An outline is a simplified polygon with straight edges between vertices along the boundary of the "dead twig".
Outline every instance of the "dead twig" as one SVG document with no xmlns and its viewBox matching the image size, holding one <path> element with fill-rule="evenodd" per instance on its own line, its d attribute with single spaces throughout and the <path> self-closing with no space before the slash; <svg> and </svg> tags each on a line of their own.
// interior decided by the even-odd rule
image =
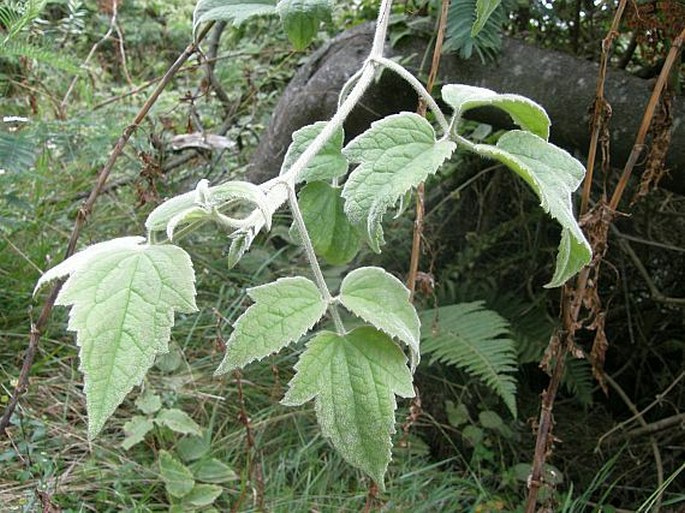
<svg viewBox="0 0 685 513">
<path fill-rule="evenodd" d="M 410 292 L 410 301 L 412 301 L 414 296 L 421 253 L 421 241 L 423 236 L 424 218 L 425 209 L 424 202 L 425 186 L 423 182 L 417 187 L 416 208 L 416 215 L 414 225 L 410 263 L 407 282 L 407 287 Z M 435 83 L 439 69 L 447 19 L 447 14 L 451 0 L 442 0 L 441 9 L 431 66 L 426 87 L 427 91 L 431 93 Z M 421 98 L 416 112 L 425 117 L 427 110 L 426 102 Z"/>
</svg>

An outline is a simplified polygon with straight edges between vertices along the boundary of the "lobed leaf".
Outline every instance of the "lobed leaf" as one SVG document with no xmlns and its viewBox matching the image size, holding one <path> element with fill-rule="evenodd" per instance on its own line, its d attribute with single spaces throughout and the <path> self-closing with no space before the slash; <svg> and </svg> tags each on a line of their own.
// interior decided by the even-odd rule
<svg viewBox="0 0 685 513">
<path fill-rule="evenodd" d="M 298 195 L 298 203 L 302 211 L 303 218 L 316 253 L 332 265 L 344 265 L 353 259 L 359 251 L 360 237 L 357 229 L 349 221 L 344 211 L 340 188 L 331 186 L 323 182 L 311 182 L 301 189 Z M 300 236 L 295 225 L 292 225 L 291 230 L 294 239 L 298 240 Z"/>
<path fill-rule="evenodd" d="M 181 410 L 177 409 L 165 409 L 160 410 L 159 412 L 154 420 L 158 425 L 162 425 L 167 427 L 176 433 L 199 436 L 203 433 L 200 427 L 188 414 Z"/>
<path fill-rule="evenodd" d="M 345 175 L 348 168 L 348 163 L 342 152 L 344 137 L 343 129 L 339 128 L 318 153 L 311 159 L 306 168 L 301 171 L 295 182 L 327 181 Z M 280 173 L 282 175 L 288 172 L 292 166 L 321 132 L 328 122 L 320 121 L 313 124 L 305 126 L 293 133 L 291 143 L 284 158 Z"/>
<path fill-rule="evenodd" d="M 136 415 L 124 424 L 123 428 L 126 438 L 122 441 L 121 445 L 124 450 L 128 450 L 135 445 L 143 441 L 146 434 L 154 428 L 153 422 L 147 417 Z"/>
<path fill-rule="evenodd" d="M 250 18 L 257 16 L 276 14 L 276 0 L 199 0 L 196 5 L 193 15 L 193 34 L 197 33 L 198 27 L 203 23 L 211 21 L 222 21 L 231 22 L 233 26 L 237 27 Z"/>
<path fill-rule="evenodd" d="M 425 180 L 428 175 L 433 174 L 452 153 L 456 145 L 450 141 L 436 141 L 435 133 L 429 122 L 417 114 L 405 113 L 389 116 L 372 124 L 371 128 L 350 142 L 342 152 L 350 161 L 359 164 L 346 181 L 342 195 L 346 201 L 345 212 L 353 223 L 365 224 L 371 248 L 376 252 L 380 252 L 380 245 L 384 243 L 381 223 L 384 214 L 388 208 L 393 206 L 405 193 Z"/>
<path fill-rule="evenodd" d="M 407 344 L 411 353 L 411 367 L 413 372 L 420 360 L 420 322 L 415 309 L 409 300 L 410 292 L 401 281 L 381 268 L 377 267 L 362 267 L 352 271 L 342 281 L 339 298 L 342 305 L 353 313 L 392 337 L 395 337 Z"/>
<path fill-rule="evenodd" d="M 329 21 L 331 17 L 331 4 L 330 0 L 280 0 L 276 8 L 280 16 L 283 26 L 288 38 L 296 49 L 299 50 L 306 48 L 316 35 L 321 22 Z"/>
<path fill-rule="evenodd" d="M 280 279 L 271 283 L 248 289 L 248 296 L 255 301 L 236 321 L 233 332 L 227 343 L 225 356 L 214 375 L 223 374 L 233 369 L 242 367 L 255 360 L 259 360 L 281 349 L 290 343 L 299 340 L 324 314 L 328 305 L 313 282 L 303 277 L 291 277 Z"/>
<path fill-rule="evenodd" d="M 591 260 L 591 249 L 574 216 L 571 196 L 583 180 L 585 170 L 582 164 L 562 149 L 529 132 L 515 130 L 506 133 L 498 141 L 496 146 L 481 144 L 475 145 L 474 149 L 478 154 L 498 160 L 506 165 L 524 179 L 540 198 L 542 208 L 561 224 L 562 232 L 554 275 L 546 287 L 559 287 Z"/>
<path fill-rule="evenodd" d="M 391 436 L 394 432 L 396 401 L 394 396 L 413 397 L 412 375 L 406 364 L 406 357 L 397 345 L 385 334 L 369 326 L 363 326 L 343 336 L 330 332 L 321 332 L 310 341 L 296 366 L 297 373 L 290 383 L 288 391 L 281 403 L 287 405 L 300 405 L 316 397 L 317 418 L 323 433 L 349 463 L 365 472 L 383 488 L 383 479 L 391 458 Z"/>
<path fill-rule="evenodd" d="M 478 107 L 491 106 L 505 111 L 519 127 L 547 140 L 549 135 L 550 120 L 545 110 L 537 103 L 523 96 L 512 94 L 499 94 L 489 89 L 461 84 L 455 85 L 444 85 L 441 92 L 443 100 L 454 109 L 454 117 L 459 120 L 465 111 Z"/>
<path fill-rule="evenodd" d="M 196 311 L 193 267 L 188 254 L 179 247 L 171 245 L 140 245 L 141 238 L 129 237 L 95 245 L 76 254 L 44 274 L 36 287 L 51 279 L 70 274 L 54 304 L 72 307 L 69 316 L 68 329 L 77 333 L 77 343 L 80 348 L 80 367 L 84 373 L 86 401 L 89 420 L 89 434 L 91 438 L 98 434 L 106 420 L 134 387 L 140 384 L 147 370 L 153 365 L 156 355 L 167 352 L 171 328 L 174 323 L 174 311 L 190 313 Z"/>
<path fill-rule="evenodd" d="M 184 506 L 186 512 L 190 508 L 192 509 L 207 506 L 213 503 L 220 496 L 223 491 L 223 488 L 219 486 L 210 484 L 196 484 L 188 494 L 183 497 L 182 502 L 182 506 Z"/>
<path fill-rule="evenodd" d="M 506 320 L 493 311 L 485 309 L 482 302 L 473 302 L 452 305 L 424 311 L 421 315 L 423 346 L 424 353 L 432 354 L 434 360 L 458 367 L 480 380 L 492 390 L 500 396 L 514 417 L 517 413 L 515 394 L 516 390 L 516 381 L 512 373 L 517 370 L 516 345 L 509 337 L 509 326 Z"/>
<path fill-rule="evenodd" d="M 201 460 L 193 464 L 190 468 L 196 480 L 207 483 L 222 483 L 234 480 L 239 479 L 238 475 L 227 465 L 215 458 Z"/>
<path fill-rule="evenodd" d="M 185 496 L 195 487 L 195 482 L 192 474 L 188 468 L 176 459 L 169 453 L 162 449 L 159 454 L 158 464 L 160 472 L 160 476 L 165 485 L 166 490 L 169 495 L 173 497 L 180 498 Z"/>
</svg>

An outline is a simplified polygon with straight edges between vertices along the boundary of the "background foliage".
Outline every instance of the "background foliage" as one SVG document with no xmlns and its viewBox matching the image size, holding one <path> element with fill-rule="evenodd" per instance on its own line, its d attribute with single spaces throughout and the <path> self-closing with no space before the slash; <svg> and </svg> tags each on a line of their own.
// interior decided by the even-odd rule
<svg viewBox="0 0 685 513">
<path fill-rule="evenodd" d="M 48 506 L 68 511 L 162 511 L 172 506 L 239 511 L 359 511 L 364 507 L 368 482 L 344 463 L 320 435 L 312 406 L 288 410 L 279 404 L 295 358 L 279 355 L 246 374 L 211 379 L 233 323 L 246 307 L 245 290 L 305 265 L 299 249 L 288 243 L 290 219 L 279 218 L 278 227 L 230 271 L 225 264 L 226 241 L 199 234 L 190 248 L 197 270 L 200 314 L 178 317 L 170 353 L 157 361 L 139 397 L 131 396 L 100 439 L 88 443 L 76 349 L 71 336 L 63 333 L 65 311 L 56 311 L 32 372 L 31 386 L 13 419 L 10 439 L 0 442 L 0 503 L 28 512 Z M 415 416 L 417 405 L 401 404 L 399 432 L 385 492 L 378 497 L 383 511 L 514 511 L 521 505 L 533 442 L 527 419 L 535 417 L 539 392 L 547 381 L 537 366 L 554 325 L 559 298 L 539 287 L 549 275 L 557 230 L 535 207 L 535 200 L 521 184 L 470 156 L 458 152 L 449 169 L 429 182 L 427 201 L 427 273 L 419 300 L 426 310 L 480 300 L 502 331 L 502 368 L 517 381 L 517 418 L 490 388 L 473 383 L 469 369 L 451 365 L 449 355 L 427 355 L 418 370 L 423 414 Z M 0 7 L 0 85 L 3 121 L 0 134 L 0 404 L 10 395 L 35 311 L 29 295 L 39 274 L 59 261 L 78 209 L 114 142 L 136 112 L 148 89 L 183 49 L 190 38 L 192 5 L 184 1 L 72 1 L 4 3 Z M 279 94 L 307 53 L 294 51 L 275 18 L 259 18 L 242 27 L 225 30 L 213 70 L 227 97 L 217 98 L 198 59 L 187 64 L 134 136 L 82 236 L 89 243 L 140 230 L 147 214 L 164 198 L 192 188 L 201 177 L 216 182 L 242 175 Z M 658 189 L 635 207 L 632 218 L 619 221 L 614 247 L 609 254 L 603 291 L 608 299 L 607 332 L 612 343 L 605 369 L 641 410 L 666 389 L 670 392 L 645 415 L 649 422 L 683 413 L 682 364 L 685 347 L 682 307 L 654 300 L 632 255 L 619 241 L 628 241 L 665 295 L 683 295 L 684 198 Z M 655 488 L 656 469 L 649 437 L 613 436 L 595 450 L 600 436 L 633 414 L 612 389 L 608 399 L 597 386 L 585 361 L 570 361 L 562 399 L 556 408 L 557 438 L 548 499 L 558 511 L 593 511 L 598 503 L 635 511 Z M 450 11 L 448 52 L 494 60 L 502 32 L 594 60 L 612 14 L 608 2 L 504 2 L 474 41 L 454 15 L 474 2 L 455 0 Z M 667 9 L 630 13 L 614 64 L 651 77 L 669 45 L 680 3 Z M 380 258 L 362 252 L 357 261 L 382 264 L 401 277 L 406 271 L 411 217 L 395 219 L 385 230 L 388 251 Z M 375 18 L 376 3 L 364 0 L 335 8 L 332 23 L 320 26 L 313 46 L 323 43 L 339 28 Z M 231 145 L 220 150 L 174 151 L 173 136 L 223 127 Z M 398 31 L 432 30 L 436 4 L 410 1 L 397 7 Z M 685 450 L 678 428 L 655 434 L 667 476 L 677 471 Z M 684 502 L 682 473 L 664 496 L 664 510 L 678 511 Z M 342 263 L 325 271 L 332 285 L 347 271 Z M 486 139 L 496 137 L 486 126 L 472 125 Z M 623 61 L 634 34 L 637 43 L 630 59 Z M 105 40 L 115 9 L 117 30 Z M 495 381 L 506 393 L 509 377 Z M 96 43 L 92 58 L 79 69 Z"/>
</svg>

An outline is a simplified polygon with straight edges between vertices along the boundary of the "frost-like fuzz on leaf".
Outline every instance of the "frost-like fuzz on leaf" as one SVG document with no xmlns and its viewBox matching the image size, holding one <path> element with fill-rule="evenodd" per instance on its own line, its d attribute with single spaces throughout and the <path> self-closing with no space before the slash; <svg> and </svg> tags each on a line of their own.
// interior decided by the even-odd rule
<svg viewBox="0 0 685 513">
<path fill-rule="evenodd" d="M 383 488 L 384 476 L 391 458 L 391 436 L 394 432 L 396 402 L 395 395 L 408 398 L 414 396 L 411 373 L 406 364 L 407 360 L 400 348 L 384 333 L 368 326 L 358 328 L 343 336 L 329 332 L 321 332 L 310 341 L 296 366 L 297 373 L 289 385 L 289 389 L 281 403 L 288 405 L 300 405 L 316 397 L 316 407 L 317 417 L 323 433 L 349 463 L 365 472 Z"/>
<path fill-rule="evenodd" d="M 64 277 L 71 274 L 84 265 L 90 259 L 102 254 L 121 249 L 137 247 L 145 241 L 144 237 L 136 236 L 119 238 L 92 245 L 79 252 L 76 253 L 64 261 L 44 273 L 38 281 L 34 289 L 33 295 L 45 284 L 56 279 Z"/>
<path fill-rule="evenodd" d="M 409 300 L 410 292 L 401 281 L 381 268 L 375 267 L 363 267 L 350 272 L 343 280 L 340 291 L 340 302 L 350 311 L 392 337 L 396 337 L 408 345 L 411 353 L 411 366 L 413 372 L 420 360 L 420 351 L 419 347 L 420 333 L 420 324 L 418 316 L 414 307 Z"/>
<path fill-rule="evenodd" d="M 347 172 L 348 166 L 347 160 L 342 153 L 342 147 L 344 139 L 343 129 L 339 128 L 316 155 L 311 159 L 305 169 L 301 171 L 294 181 L 297 183 L 303 181 L 310 182 L 318 180 L 325 181 L 342 176 Z M 327 122 L 320 121 L 301 128 L 293 133 L 291 143 L 284 158 L 280 173 L 282 175 L 288 172 L 292 166 L 306 150 L 326 126 Z"/>
<path fill-rule="evenodd" d="M 128 238 L 111 241 L 86 249 L 60 265 L 65 266 L 54 274 L 64 274 L 64 269 L 71 274 L 56 299 L 56 305 L 71 306 L 68 329 L 76 332 L 79 347 L 80 367 L 84 371 L 85 390 L 89 422 L 89 434 L 91 438 L 98 434 L 106 420 L 134 387 L 140 384 L 147 370 L 153 365 L 156 355 L 167 352 L 171 328 L 174 322 L 174 311 L 190 313 L 196 311 L 193 267 L 188 254 L 180 248 L 172 245 L 137 245 Z"/>
<path fill-rule="evenodd" d="M 253 361 L 261 359 L 300 339 L 324 314 L 328 305 L 313 282 L 303 277 L 280 278 L 275 282 L 248 289 L 248 296 L 255 301 L 235 323 L 234 330 L 226 345 L 226 355 L 214 375 L 223 374 L 233 369 L 242 367 Z"/>
<path fill-rule="evenodd" d="M 475 145 L 474 149 L 478 154 L 498 160 L 506 165 L 524 179 L 540 198 L 543 209 L 559 222 L 562 228 L 562 233 L 554 276 L 545 287 L 559 287 L 591 260 L 591 249 L 574 216 L 572 198 L 572 192 L 578 188 L 585 174 L 584 166 L 564 150 L 529 132 L 515 130 L 502 135 L 496 146 L 481 144 Z"/>
<path fill-rule="evenodd" d="M 389 116 L 372 124 L 371 128 L 350 142 L 342 152 L 351 162 L 360 164 L 350 175 L 346 182 L 342 195 L 346 199 L 345 212 L 353 223 L 365 224 L 370 246 L 376 252 L 380 252 L 380 245 L 384 243 L 381 223 L 386 210 L 396 204 L 405 193 L 418 185 L 437 170 L 452 153 L 456 146 L 452 141 L 436 141 L 435 133 L 430 123 L 416 113 L 405 113 Z"/>
<path fill-rule="evenodd" d="M 489 89 L 461 84 L 456 85 L 450 84 L 442 87 L 442 97 L 454 110 L 454 116 L 459 119 L 465 111 L 478 107 L 489 106 L 495 107 L 507 112 L 515 123 L 523 129 L 531 132 L 547 141 L 549 134 L 550 120 L 546 112 L 540 105 L 526 97 L 514 94 L 500 94 Z"/>
</svg>

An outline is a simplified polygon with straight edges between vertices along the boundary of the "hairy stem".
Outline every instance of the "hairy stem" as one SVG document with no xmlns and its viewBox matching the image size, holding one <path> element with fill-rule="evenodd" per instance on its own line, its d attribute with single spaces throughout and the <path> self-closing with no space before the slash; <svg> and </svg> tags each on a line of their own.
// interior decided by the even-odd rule
<svg viewBox="0 0 685 513">
<path fill-rule="evenodd" d="M 427 89 L 414 75 L 401 65 L 390 59 L 381 57 L 374 59 L 375 62 L 396 73 L 408 83 L 416 91 L 419 96 L 420 100 L 424 101 L 435 115 L 437 120 L 443 131 L 446 135 L 449 131 L 449 124 L 444 114 L 431 95 L 429 91 L 432 87 Z M 436 46 L 437 49 L 437 41 Z"/>
<path fill-rule="evenodd" d="M 345 329 L 336 306 L 333 302 L 332 296 L 323 276 L 318 260 L 315 254 L 314 248 L 303 218 L 297 199 L 294 188 L 287 184 L 289 206 L 292 213 L 294 222 L 302 241 L 302 245 L 304 249 L 315 279 L 317 285 L 324 300 L 328 303 L 328 307 L 336 327 L 336 331 L 341 335 L 347 333 Z"/>
</svg>

